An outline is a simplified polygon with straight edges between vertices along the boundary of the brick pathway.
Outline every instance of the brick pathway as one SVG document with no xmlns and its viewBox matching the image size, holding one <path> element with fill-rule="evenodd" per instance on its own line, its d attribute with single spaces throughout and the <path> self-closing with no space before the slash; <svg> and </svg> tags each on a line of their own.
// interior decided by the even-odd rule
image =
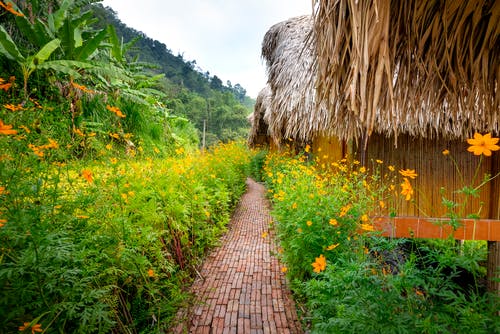
<svg viewBox="0 0 500 334">
<path fill-rule="evenodd" d="M 270 219 L 268 203 L 265 197 L 265 187 L 248 178 L 247 183 L 248 188 L 241 200 L 231 220 L 228 233 L 223 237 L 221 246 L 213 251 L 205 261 L 200 273 L 203 278 L 196 280 L 191 290 L 197 295 L 198 301 L 191 311 L 189 320 L 175 329 L 174 333 L 204 333 L 208 334 L 227 333 L 250 334 L 278 333 L 303 333 L 300 326 L 290 294 L 285 285 L 285 278 L 278 260 L 271 254 L 275 252 L 274 244 L 268 233 Z"/>
</svg>

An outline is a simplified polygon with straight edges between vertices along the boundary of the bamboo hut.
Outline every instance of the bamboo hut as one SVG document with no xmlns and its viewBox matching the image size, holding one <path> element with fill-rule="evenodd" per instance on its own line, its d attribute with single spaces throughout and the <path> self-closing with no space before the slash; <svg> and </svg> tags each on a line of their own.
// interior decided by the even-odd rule
<svg viewBox="0 0 500 334">
<path fill-rule="evenodd" d="M 447 211 L 441 204 L 443 196 L 458 203 L 462 200 L 457 190 L 476 181 L 477 175 L 495 175 L 500 172 L 500 154 L 482 158 L 480 169 L 476 172 L 480 159 L 468 152 L 466 140 L 478 132 L 500 136 L 500 97 L 498 90 L 500 71 L 500 2 L 483 0 L 457 1 L 424 0 L 396 1 L 341 0 L 337 1 L 315 0 L 313 17 L 305 16 L 290 19 L 272 26 L 264 37 L 262 54 L 267 63 L 268 81 L 271 91 L 270 107 L 264 119 L 268 125 L 268 133 L 279 144 L 291 139 L 299 143 L 312 143 L 313 148 L 326 153 L 334 161 L 348 152 L 364 164 L 377 159 L 402 169 L 415 169 L 419 175 L 413 185 L 416 190 L 412 201 L 400 200 L 398 214 L 403 217 L 444 217 Z M 497 178 L 482 187 L 480 197 L 468 202 L 464 212 L 477 214 L 481 219 L 491 219 L 490 231 L 497 231 L 500 218 L 500 182 Z M 491 279 L 500 264 L 500 246 L 498 242 L 489 242 L 489 259 L 490 289 L 500 290 L 500 286 Z M 442 154 L 445 149 L 454 160 Z"/>
<path fill-rule="evenodd" d="M 292 142 L 295 148 L 300 147 L 308 143 L 314 143 L 313 138 L 318 137 L 324 131 L 322 125 L 331 122 L 330 115 L 323 104 L 316 105 L 317 101 L 316 96 L 315 83 L 308 79 L 311 75 L 316 73 L 313 67 L 316 55 L 313 31 L 313 18 L 308 15 L 293 18 L 273 25 L 265 34 L 262 45 L 262 57 L 266 60 L 268 79 L 268 83 L 271 93 L 270 105 L 265 120 L 268 125 L 269 134 L 277 146 Z M 342 145 L 334 139 L 329 139 L 331 145 L 328 146 L 334 158 L 342 158 Z"/>
<path fill-rule="evenodd" d="M 271 141 L 268 131 L 268 125 L 267 120 L 270 109 L 271 100 L 272 94 L 271 88 L 267 85 L 258 94 L 254 108 L 254 112 L 249 116 L 249 120 L 251 124 L 251 129 L 248 138 L 248 144 L 250 147 L 265 146 L 269 146 Z"/>
<path fill-rule="evenodd" d="M 498 90 L 500 71 L 500 2 L 480 0 L 462 1 L 417 0 L 403 1 L 330 1 L 316 0 L 313 26 L 316 54 L 313 73 L 308 77 L 317 90 L 317 108 L 327 108 L 329 116 L 322 134 L 352 143 L 353 151 L 361 161 L 367 163 L 372 159 L 379 159 L 402 168 L 415 169 L 419 175 L 415 182 L 416 195 L 411 204 L 405 202 L 399 215 L 441 217 L 447 213 L 441 203 L 443 196 L 458 202 L 462 199 L 456 191 L 477 181 L 475 171 L 480 159 L 467 151 L 466 139 L 472 137 L 474 133 L 491 133 L 498 138 L 500 131 L 500 97 Z M 482 218 L 500 220 L 500 182 L 496 179 L 483 186 L 480 197 L 467 204 L 465 212 L 478 214 Z M 498 154 L 482 159 L 479 175 L 500 173 L 500 158 Z M 490 275 L 496 271 L 500 262 L 499 242 L 490 242 Z M 490 288 L 500 291 L 499 284 L 490 279 Z M 454 162 L 442 154 L 442 150 L 449 150 Z"/>
</svg>

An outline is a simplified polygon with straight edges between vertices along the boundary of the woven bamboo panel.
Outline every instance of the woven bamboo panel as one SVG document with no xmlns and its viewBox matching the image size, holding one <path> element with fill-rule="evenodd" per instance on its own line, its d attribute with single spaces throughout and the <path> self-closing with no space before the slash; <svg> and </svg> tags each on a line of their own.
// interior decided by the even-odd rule
<svg viewBox="0 0 500 334">
<path fill-rule="evenodd" d="M 479 166 L 480 158 L 467 151 L 468 144 L 463 141 L 451 141 L 414 138 L 408 135 L 402 135 L 398 137 L 396 147 L 394 138 L 388 138 L 375 134 L 369 139 L 366 151 L 363 153 L 361 147 L 357 149 L 357 155 L 360 161 L 364 153 L 367 161 L 378 159 L 383 160 L 385 165 L 392 165 L 399 169 L 414 169 L 419 177 L 410 181 L 415 191 L 414 198 L 410 201 L 406 201 L 400 196 L 396 204 L 398 216 L 446 217 L 447 211 L 442 202 L 444 197 L 460 205 L 455 211 L 464 217 L 470 214 L 477 214 L 482 218 L 497 218 L 499 209 L 499 182 L 489 182 L 482 187 L 478 198 L 469 198 L 457 192 L 465 186 L 476 186 L 481 184 L 485 174 L 493 175 L 499 171 L 498 159 L 484 157 L 482 162 Z M 446 156 L 442 153 L 445 149 L 451 152 Z"/>
</svg>

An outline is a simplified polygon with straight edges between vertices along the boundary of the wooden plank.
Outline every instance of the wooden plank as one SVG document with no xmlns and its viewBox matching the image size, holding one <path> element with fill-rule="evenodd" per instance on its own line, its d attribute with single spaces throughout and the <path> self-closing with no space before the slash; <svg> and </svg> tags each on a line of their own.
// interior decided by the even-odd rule
<svg viewBox="0 0 500 334">
<path fill-rule="evenodd" d="M 381 231 L 383 236 L 399 238 L 422 238 L 445 239 L 452 235 L 454 239 L 461 240 L 477 240 L 500 241 L 500 220 L 488 219 L 477 219 L 479 220 L 467 219 L 461 220 L 462 225 L 455 232 L 450 225 L 446 224 L 446 218 L 401 217 L 373 217 L 375 229 Z"/>
</svg>

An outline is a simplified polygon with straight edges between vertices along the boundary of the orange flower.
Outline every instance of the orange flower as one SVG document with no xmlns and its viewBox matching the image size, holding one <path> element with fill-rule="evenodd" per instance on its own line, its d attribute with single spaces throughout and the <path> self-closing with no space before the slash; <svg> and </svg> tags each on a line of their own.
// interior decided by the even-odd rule
<svg viewBox="0 0 500 334">
<path fill-rule="evenodd" d="M 333 218 L 329 220 L 329 224 L 334 226 L 338 225 L 338 221 L 335 219 Z"/>
<path fill-rule="evenodd" d="M 410 179 L 414 179 L 419 175 L 414 171 L 416 170 L 408 169 L 402 170 L 402 169 L 398 171 L 402 176 L 412 178 Z"/>
<path fill-rule="evenodd" d="M 22 105 L 20 104 L 16 105 L 12 104 L 5 104 L 4 107 L 5 108 L 9 110 L 14 112 L 17 111 L 22 110 L 24 109 Z"/>
<path fill-rule="evenodd" d="M 347 206 L 342 207 L 340 213 L 339 212 L 339 217 L 343 217 L 347 214 L 351 207 L 350 205 L 345 205 Z"/>
<path fill-rule="evenodd" d="M 13 5 L 10 2 L 6 4 L 3 3 L 3 1 L 0 1 L 0 7 L 3 7 L 4 9 L 17 16 L 23 17 L 25 15 L 13 9 Z"/>
<path fill-rule="evenodd" d="M 117 107 L 112 106 L 108 105 L 107 104 L 106 109 L 112 112 L 117 115 L 117 116 L 121 118 L 125 118 L 126 116 L 126 115 L 122 113 L 120 109 Z"/>
<path fill-rule="evenodd" d="M 405 200 L 408 201 L 410 200 L 414 193 L 414 191 L 408 179 L 404 177 L 404 181 L 401 185 L 402 191 L 401 189 L 401 194 L 405 196 Z"/>
<path fill-rule="evenodd" d="M 0 118 L 0 134 L 7 135 L 13 135 L 17 134 L 17 130 L 13 130 L 12 127 L 12 125 L 8 125 L 4 124 L 2 120 Z"/>
<path fill-rule="evenodd" d="M 92 172 L 88 170 L 82 170 L 82 177 L 86 179 L 88 183 L 92 183 L 93 181 Z"/>
<path fill-rule="evenodd" d="M 319 257 L 315 258 L 315 262 L 312 263 L 311 265 L 312 265 L 314 269 L 313 270 L 314 272 L 319 273 L 324 270 L 326 269 L 326 258 L 321 254 Z"/>
<path fill-rule="evenodd" d="M 7 91 L 12 85 L 12 83 L 3 83 L 5 82 L 3 78 L 2 80 L 0 77 L 0 90 L 2 90 Z"/>
<path fill-rule="evenodd" d="M 282 267 L 281 270 L 282 273 L 286 273 L 288 269 L 286 268 L 288 267 Z"/>
<path fill-rule="evenodd" d="M 446 156 L 450 154 L 450 151 L 447 149 L 446 149 L 442 151 L 442 154 Z"/>
<path fill-rule="evenodd" d="M 333 244 L 327 247 L 326 250 L 329 251 L 334 249 L 338 247 L 339 245 L 339 243 L 335 243 L 337 244 Z"/>
<path fill-rule="evenodd" d="M 154 270 L 153 269 L 149 269 L 148 272 L 148 277 L 154 277 L 155 275 Z"/>
<path fill-rule="evenodd" d="M 364 214 L 363 216 L 362 214 L 361 221 L 365 223 L 369 221 L 369 218 L 367 214 Z"/>
<path fill-rule="evenodd" d="M 79 136 L 83 137 L 86 135 L 78 128 L 74 128 L 73 131 L 73 133 L 77 134 Z"/>
<path fill-rule="evenodd" d="M 476 132 L 473 139 L 467 139 L 467 142 L 471 145 L 468 149 L 469 152 L 471 152 L 475 155 L 479 155 L 483 154 L 486 156 L 491 156 L 493 151 L 500 150 L 500 146 L 496 145 L 499 141 L 499 138 L 492 138 L 490 133 L 485 134 L 484 136 Z"/>
<path fill-rule="evenodd" d="M 31 333 L 34 334 L 37 332 L 42 332 L 41 324 L 35 324 L 31 326 L 29 322 L 24 322 L 23 326 L 21 326 L 19 327 L 19 331 L 24 331 L 28 329 L 31 329 Z"/>
<path fill-rule="evenodd" d="M 367 231 L 373 231 L 374 229 L 374 227 L 372 225 L 368 224 L 361 224 L 360 226 L 362 230 Z"/>
</svg>

